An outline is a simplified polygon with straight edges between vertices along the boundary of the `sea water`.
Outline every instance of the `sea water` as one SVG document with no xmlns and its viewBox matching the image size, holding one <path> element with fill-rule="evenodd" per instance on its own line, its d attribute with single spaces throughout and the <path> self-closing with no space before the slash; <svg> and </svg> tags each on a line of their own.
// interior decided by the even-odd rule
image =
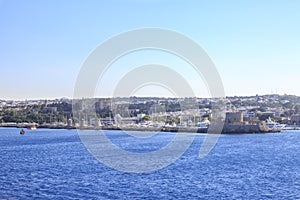
<svg viewBox="0 0 300 200">
<path fill-rule="evenodd" d="M 206 135 L 200 134 L 196 136 L 193 143 L 179 159 L 165 168 L 149 173 L 138 174 L 119 171 L 106 166 L 91 155 L 80 140 L 76 130 L 59 130 L 39 129 L 32 131 L 27 130 L 25 135 L 19 135 L 20 129 L 12 128 L 0 128 L 0 199 L 300 199 L 300 131 L 285 131 L 281 133 L 259 134 L 247 134 L 221 135 L 215 147 L 205 158 L 199 159 L 199 150 Z M 113 143 L 126 151 L 137 152 L 147 152 L 156 151 L 168 144 L 174 137 L 175 133 L 160 133 L 150 138 L 142 138 L 136 139 L 119 131 L 106 131 L 105 133 Z"/>
</svg>

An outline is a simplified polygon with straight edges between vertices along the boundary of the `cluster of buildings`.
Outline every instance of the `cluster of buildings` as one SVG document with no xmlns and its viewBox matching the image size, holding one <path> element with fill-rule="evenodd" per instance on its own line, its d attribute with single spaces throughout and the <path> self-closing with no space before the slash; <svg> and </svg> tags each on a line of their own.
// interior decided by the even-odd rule
<svg viewBox="0 0 300 200">
<path fill-rule="evenodd" d="M 7 123 L 7 121 L 3 121 L 3 116 L 6 110 L 13 110 L 17 112 L 21 112 L 26 109 L 27 112 L 44 113 L 51 113 L 51 115 L 59 115 L 63 116 L 52 122 L 60 125 L 64 124 L 69 127 L 99 127 L 103 126 L 136 127 L 150 126 L 154 127 L 158 126 L 181 127 L 194 127 L 208 125 L 211 120 L 217 118 L 222 120 L 227 124 L 244 124 L 253 125 L 266 120 L 271 119 L 282 124 L 300 126 L 300 97 L 285 95 L 267 95 L 261 96 L 257 95 L 249 97 L 229 97 L 221 99 L 215 98 L 160 98 L 156 97 L 104 98 L 99 98 L 71 100 L 66 98 L 50 100 L 0 101 L 0 107 L 2 123 Z"/>
</svg>

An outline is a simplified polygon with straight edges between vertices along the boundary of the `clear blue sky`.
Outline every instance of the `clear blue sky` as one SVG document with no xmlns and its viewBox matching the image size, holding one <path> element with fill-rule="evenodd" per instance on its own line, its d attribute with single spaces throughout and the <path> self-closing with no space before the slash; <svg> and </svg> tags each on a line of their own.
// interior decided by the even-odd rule
<svg viewBox="0 0 300 200">
<path fill-rule="evenodd" d="M 88 1 L 30 0 L 0 0 L 0 65 L 1 69 L 0 78 L 0 99 L 19 99 L 72 97 L 74 84 L 81 65 L 93 49 L 102 42 L 114 35 L 128 30 L 145 27 L 157 27 L 171 29 L 187 35 L 203 47 L 214 62 L 222 78 L 226 95 L 249 95 L 262 94 L 274 92 L 300 95 L 300 29 L 300 1 L 296 0 L 232 1 L 207 1 L 196 0 L 192 1 L 174 0 L 132 0 Z"/>
</svg>

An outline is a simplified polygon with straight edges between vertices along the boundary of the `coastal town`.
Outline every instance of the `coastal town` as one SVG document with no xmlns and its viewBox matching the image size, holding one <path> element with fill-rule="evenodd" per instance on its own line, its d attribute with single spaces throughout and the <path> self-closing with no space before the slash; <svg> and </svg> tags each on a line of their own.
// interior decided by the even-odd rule
<svg viewBox="0 0 300 200">
<path fill-rule="evenodd" d="M 150 97 L 89 98 L 72 100 L 67 98 L 48 100 L 44 99 L 38 100 L 10 101 L 4 100 L 0 100 L 0 126 L 5 127 L 16 127 L 33 129 L 38 128 L 59 128 L 106 129 L 144 130 L 177 131 L 188 131 L 207 132 L 208 128 L 213 122 L 218 120 L 224 124 L 223 132 L 234 133 L 243 133 L 278 132 L 284 129 L 297 129 L 300 124 L 300 97 L 289 95 L 280 95 L 275 94 L 271 95 L 240 97 L 236 96 L 223 98 L 172 98 Z"/>
</svg>

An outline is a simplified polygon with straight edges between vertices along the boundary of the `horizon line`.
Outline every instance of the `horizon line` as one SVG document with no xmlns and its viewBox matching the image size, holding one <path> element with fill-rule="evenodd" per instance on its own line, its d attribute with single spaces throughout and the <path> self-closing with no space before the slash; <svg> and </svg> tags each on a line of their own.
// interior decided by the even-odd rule
<svg viewBox="0 0 300 200">
<path fill-rule="evenodd" d="M 44 97 L 31 98 L 17 99 L 2 99 L 1 97 L 0 101 L 30 101 L 49 100 L 58 100 L 65 99 L 69 100 L 88 99 L 102 99 L 121 98 L 130 98 L 134 97 L 139 98 L 173 98 L 177 99 L 184 98 L 194 98 L 207 99 L 224 98 L 243 97 L 247 97 L 266 96 L 274 95 L 283 96 L 293 96 L 300 97 L 300 95 L 292 94 L 279 94 L 275 93 L 271 94 L 265 93 L 265 94 L 245 95 L 230 95 L 223 97 L 201 97 L 197 96 L 189 97 L 188 96 L 184 97 L 164 96 L 141 96 L 137 95 L 131 96 L 120 96 L 116 97 L 108 96 L 97 97 L 99 96 L 91 97 L 72 98 L 68 97 Z"/>
</svg>

